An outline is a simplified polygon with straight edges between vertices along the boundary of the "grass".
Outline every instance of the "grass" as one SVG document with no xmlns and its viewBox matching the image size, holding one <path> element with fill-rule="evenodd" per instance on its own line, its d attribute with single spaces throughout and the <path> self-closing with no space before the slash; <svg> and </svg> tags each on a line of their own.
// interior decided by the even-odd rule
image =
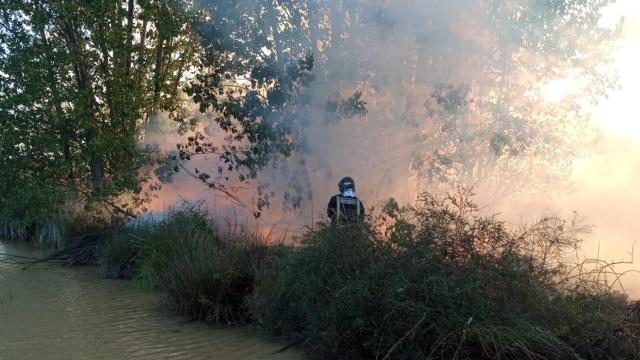
<svg viewBox="0 0 640 360">
<path fill-rule="evenodd" d="M 0 223 L 0 238 L 4 240 L 13 241 L 30 241 L 42 248 L 53 250 L 62 247 L 65 236 L 66 218 L 56 214 L 52 214 L 40 220 L 38 223 L 28 226 L 21 222 L 7 218 L 2 219 Z"/>
<path fill-rule="evenodd" d="M 33 222 L 27 224 L 14 218 L 5 217 L 0 220 L 0 238 L 9 241 L 27 241 L 33 243 L 35 246 L 52 251 L 61 249 L 68 245 L 68 240 L 77 236 L 102 231 L 113 226 L 111 222 L 97 216 L 87 216 L 77 211 L 62 213 L 51 213 Z"/>
<path fill-rule="evenodd" d="M 29 235 L 28 229 L 23 223 L 19 222 L 7 217 L 2 219 L 2 225 L 0 228 L 0 236 L 3 240 L 14 241 L 27 240 Z"/>
<path fill-rule="evenodd" d="M 115 230 L 107 241 L 100 243 L 97 250 L 97 262 L 98 274 L 106 278 L 114 278 L 131 279 L 136 273 L 139 261 L 142 246 L 135 234 L 127 231 L 119 230 Z"/>
<path fill-rule="evenodd" d="M 157 221 L 137 222 L 133 225 L 115 232 L 111 238 L 99 246 L 98 253 L 99 272 L 105 277 L 120 278 L 134 278 L 142 288 L 161 289 L 167 292 L 170 304 L 177 312 L 190 318 L 218 324 L 237 325 L 249 323 L 252 317 L 245 300 L 253 290 L 255 274 L 260 263 L 274 254 L 283 251 L 284 247 L 268 246 L 255 235 L 246 233 L 223 233 L 214 227 L 206 211 L 199 206 L 185 203 L 172 210 L 167 217 Z"/>
<path fill-rule="evenodd" d="M 385 214 L 361 224 L 347 225 L 324 225 L 305 234 L 296 247 L 268 244 L 251 234 L 220 232 L 201 208 L 187 205 L 174 209 L 166 218 L 121 229 L 99 247 L 100 270 L 107 276 L 135 278 L 141 286 L 164 289 L 173 308 L 185 316 L 218 324 L 237 325 L 251 323 L 267 336 L 297 345 L 315 359 L 639 359 L 640 341 L 636 333 L 625 331 L 624 310 L 626 299 L 605 286 L 574 274 L 575 266 L 568 256 L 580 245 L 579 235 L 585 230 L 578 221 L 544 218 L 528 227 L 513 232 L 495 217 L 480 217 L 467 189 L 444 198 L 424 194 L 416 207 L 402 209 L 392 204 L 385 208 Z"/>
</svg>

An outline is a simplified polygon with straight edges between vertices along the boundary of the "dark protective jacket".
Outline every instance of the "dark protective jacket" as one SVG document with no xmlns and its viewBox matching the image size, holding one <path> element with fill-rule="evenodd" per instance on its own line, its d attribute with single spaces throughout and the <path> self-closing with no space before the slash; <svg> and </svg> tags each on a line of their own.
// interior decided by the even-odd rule
<svg viewBox="0 0 640 360">
<path fill-rule="evenodd" d="M 345 224 L 346 223 L 355 223 L 363 220 L 365 215 L 363 203 L 356 197 L 347 197 L 339 195 L 335 195 L 330 200 L 327 209 L 327 216 L 334 222 Z"/>
</svg>

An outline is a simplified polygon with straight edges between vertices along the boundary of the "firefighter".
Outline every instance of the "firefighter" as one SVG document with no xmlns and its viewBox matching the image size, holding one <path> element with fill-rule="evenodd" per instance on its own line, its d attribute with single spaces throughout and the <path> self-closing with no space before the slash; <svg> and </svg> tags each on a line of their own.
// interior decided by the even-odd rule
<svg viewBox="0 0 640 360">
<path fill-rule="evenodd" d="M 338 184 L 338 186 L 340 193 L 332 197 L 329 202 L 327 209 L 327 216 L 335 223 L 342 224 L 353 223 L 363 221 L 364 217 L 364 207 L 361 201 L 356 197 L 355 190 L 355 181 L 350 177 L 344 177 Z"/>
</svg>

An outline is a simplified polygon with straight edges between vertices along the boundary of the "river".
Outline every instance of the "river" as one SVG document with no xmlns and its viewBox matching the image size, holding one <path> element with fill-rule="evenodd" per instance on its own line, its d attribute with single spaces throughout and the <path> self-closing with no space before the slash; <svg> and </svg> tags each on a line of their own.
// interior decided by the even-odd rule
<svg viewBox="0 0 640 360">
<path fill-rule="evenodd" d="M 95 267 L 65 267 L 44 263 L 22 270 L 24 265 L 17 264 L 2 253 L 8 253 L 29 256 L 42 255 L 36 250 L 0 242 L 0 360 L 66 359 L 301 359 L 300 354 L 291 351 L 275 354 L 283 346 L 262 340 L 252 331 L 244 328 L 218 329 L 202 323 L 190 322 L 170 313 L 163 304 L 164 298 L 162 293 L 138 290 L 133 282 L 101 279 L 96 274 Z"/>
</svg>

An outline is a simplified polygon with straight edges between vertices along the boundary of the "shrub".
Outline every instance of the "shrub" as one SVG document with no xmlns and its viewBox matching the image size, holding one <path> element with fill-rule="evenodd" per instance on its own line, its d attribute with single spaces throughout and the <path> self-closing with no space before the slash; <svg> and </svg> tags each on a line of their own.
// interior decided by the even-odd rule
<svg viewBox="0 0 640 360">
<path fill-rule="evenodd" d="M 113 232 L 110 238 L 100 243 L 97 249 L 97 260 L 98 274 L 106 278 L 116 278 L 131 279 L 134 275 L 137 269 L 140 258 L 142 246 L 140 242 L 142 238 L 129 231 L 118 230 Z"/>
<path fill-rule="evenodd" d="M 179 243 L 188 241 L 184 239 L 197 237 L 215 239 L 215 232 L 205 210 L 198 204 L 190 204 L 185 202 L 170 210 L 167 216 L 156 221 L 137 222 L 129 231 L 138 234 L 142 244 L 139 267 L 136 277 L 139 284 L 145 288 L 154 288 L 161 287 L 162 275 L 166 270 L 167 262 L 174 252 L 180 250 Z"/>
<path fill-rule="evenodd" d="M 325 226 L 304 236 L 300 247 L 287 256 L 263 268 L 256 280 L 256 288 L 250 299 L 257 323 L 267 334 L 299 345 L 315 358 L 474 359 L 486 358 L 517 359 L 625 358 L 634 340 L 625 338 L 624 347 L 599 342 L 621 325 L 621 318 L 608 293 L 600 288 L 576 286 L 568 280 L 570 269 L 564 255 L 578 245 L 579 223 L 547 218 L 521 231 L 511 232 L 499 220 L 479 216 L 475 205 L 469 201 L 470 192 L 464 189 L 444 199 L 425 194 L 417 207 L 406 209 L 391 208 L 387 218 L 373 219 L 374 225 Z"/>
<path fill-rule="evenodd" d="M 246 304 L 246 297 L 253 291 L 255 279 L 260 263 L 277 252 L 277 248 L 263 244 L 250 236 L 235 235 L 222 237 L 211 232 L 195 232 L 187 235 L 160 239 L 161 247 L 156 248 L 154 254 L 144 260 L 153 262 L 152 271 L 155 284 L 167 291 L 172 305 L 178 312 L 192 318 L 219 324 L 238 325 L 250 322 L 252 317 Z"/>
<path fill-rule="evenodd" d="M 415 207 L 402 209 L 392 203 L 383 209 L 385 214 L 361 224 L 341 225 L 324 225 L 303 235 L 298 246 L 268 245 L 256 236 L 245 232 L 223 233 L 213 227 L 207 213 L 200 206 L 185 204 L 174 209 L 166 216 L 150 221 L 140 221 L 118 230 L 99 249 L 100 271 L 107 276 L 128 277 L 134 274 L 141 286 L 166 290 L 173 309 L 191 318 L 215 323 L 236 325 L 253 322 L 268 335 L 299 345 L 314 358 L 357 359 L 495 359 L 637 359 L 640 341 L 634 333 L 626 331 L 622 315 L 626 299 L 614 293 L 596 272 L 584 272 L 567 256 L 578 248 L 580 234 L 587 229 L 575 219 L 568 221 L 550 216 L 518 231 L 512 231 L 494 217 L 480 217 L 469 190 L 462 190 L 443 199 L 425 193 Z M 598 269 L 610 269 L 606 264 Z"/>
<path fill-rule="evenodd" d="M 194 319 L 216 323 L 236 325 L 249 322 L 252 317 L 246 305 L 246 296 L 253 291 L 255 275 L 261 262 L 284 251 L 284 247 L 266 245 L 250 233 L 233 233 L 221 234 L 212 225 L 207 213 L 201 206 L 184 203 L 170 211 L 166 217 L 136 222 L 114 233 L 112 237 L 99 246 L 99 271 L 103 276 L 129 278 L 133 275 L 141 287 L 162 289 L 167 292 L 170 305 L 179 313 Z"/>
</svg>

